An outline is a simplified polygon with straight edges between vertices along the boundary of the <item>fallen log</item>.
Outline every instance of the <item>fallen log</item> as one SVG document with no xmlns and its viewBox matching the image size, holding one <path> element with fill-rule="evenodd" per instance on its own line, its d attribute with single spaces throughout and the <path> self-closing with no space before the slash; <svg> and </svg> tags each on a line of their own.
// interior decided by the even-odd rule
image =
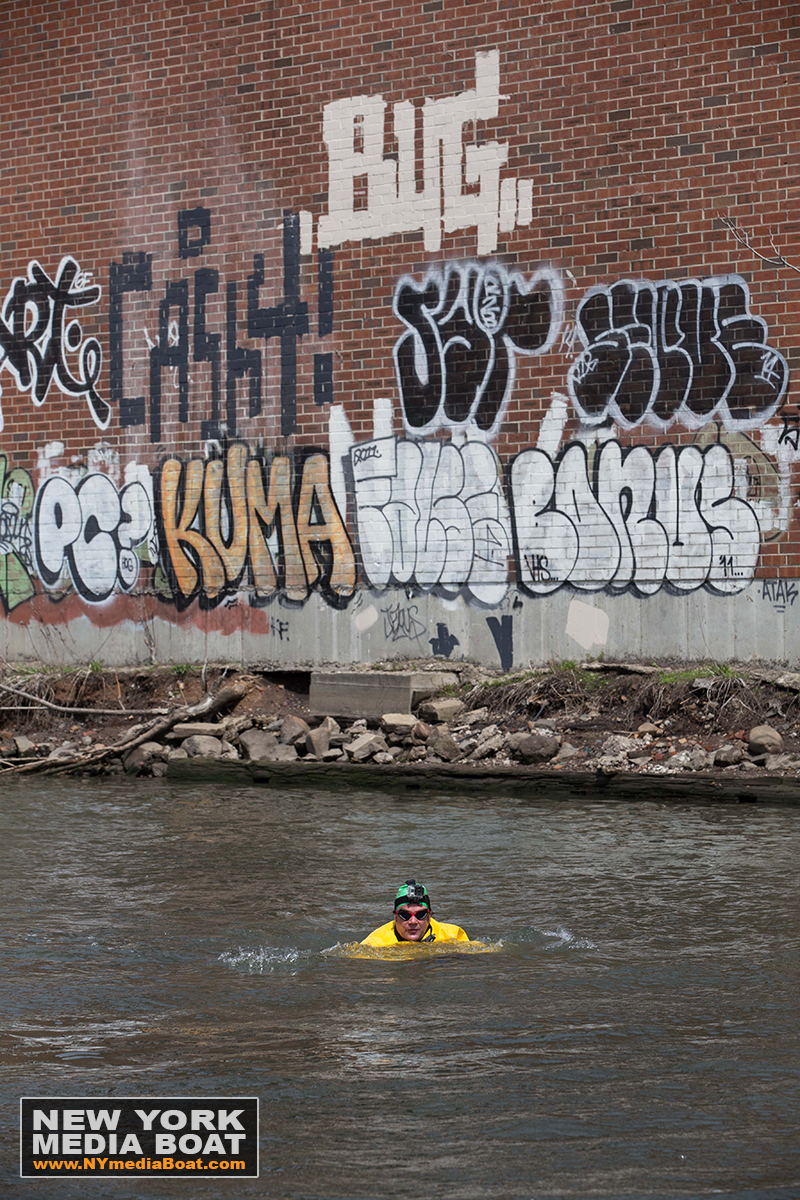
<svg viewBox="0 0 800 1200">
<path fill-rule="evenodd" d="M 12 773 L 18 775 L 37 773 L 42 774 L 64 774 L 74 770 L 81 770 L 98 765 L 111 758 L 130 751 L 147 741 L 154 740 L 182 722 L 202 716 L 212 716 L 237 703 L 247 694 L 248 686 L 243 683 L 235 683 L 222 688 L 214 695 L 208 695 L 200 702 L 175 708 L 159 719 L 149 723 L 143 730 L 141 726 L 127 732 L 124 736 L 111 745 L 100 749 L 58 759 L 39 759 L 31 761 L 20 767 L 11 766 L 0 770 L 0 775 Z"/>
</svg>

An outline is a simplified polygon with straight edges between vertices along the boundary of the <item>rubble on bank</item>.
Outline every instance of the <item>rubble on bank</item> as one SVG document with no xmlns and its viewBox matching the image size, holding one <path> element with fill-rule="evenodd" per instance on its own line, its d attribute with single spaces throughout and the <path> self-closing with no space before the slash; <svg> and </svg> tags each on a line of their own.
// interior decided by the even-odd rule
<svg viewBox="0 0 800 1200">
<path fill-rule="evenodd" d="M 533 767 L 546 774 L 564 771 L 609 779 L 622 775 L 800 776 L 800 675 L 762 670 L 738 671 L 705 665 L 677 670 L 648 665 L 596 662 L 497 676 L 458 663 L 463 685 L 456 692 L 423 701 L 413 713 L 384 713 L 380 718 L 348 720 L 310 715 L 300 681 L 294 693 L 273 676 L 219 668 L 205 673 L 158 668 L 160 685 L 150 687 L 150 707 L 128 708 L 136 694 L 143 699 L 156 673 L 131 668 L 124 701 L 119 672 L 93 672 L 104 677 L 70 697 L 83 703 L 68 705 L 57 699 L 53 676 L 46 683 L 5 673 L 0 684 L 6 705 L 0 741 L 0 772 L 7 774 L 72 773 L 163 777 L 172 765 L 190 759 L 214 763 L 271 764 L 357 764 L 386 768 L 417 765 L 482 769 Z M 118 708 L 107 708 L 109 689 L 116 692 Z"/>
</svg>

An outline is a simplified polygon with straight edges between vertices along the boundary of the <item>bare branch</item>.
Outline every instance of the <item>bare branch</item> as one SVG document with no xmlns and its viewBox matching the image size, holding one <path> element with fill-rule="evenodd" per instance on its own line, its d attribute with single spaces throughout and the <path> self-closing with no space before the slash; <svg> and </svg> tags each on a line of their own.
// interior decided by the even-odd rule
<svg viewBox="0 0 800 1200">
<path fill-rule="evenodd" d="M 5 684 L 0 684 L 0 691 L 13 694 L 34 702 L 30 707 L 43 708 L 53 711 L 71 715 L 90 715 L 117 716 L 164 714 L 170 710 L 162 709 L 132 710 L 112 710 L 72 707 L 56 704 L 48 701 L 43 698 Z"/>
<path fill-rule="evenodd" d="M 739 226 L 734 218 L 719 214 L 720 220 L 740 245 L 746 248 L 749 252 L 769 266 L 778 269 L 784 267 L 800 275 L 800 268 L 789 262 L 776 246 L 774 232 L 770 236 L 770 244 L 773 251 L 773 257 L 765 255 L 752 246 L 750 233 Z"/>
</svg>

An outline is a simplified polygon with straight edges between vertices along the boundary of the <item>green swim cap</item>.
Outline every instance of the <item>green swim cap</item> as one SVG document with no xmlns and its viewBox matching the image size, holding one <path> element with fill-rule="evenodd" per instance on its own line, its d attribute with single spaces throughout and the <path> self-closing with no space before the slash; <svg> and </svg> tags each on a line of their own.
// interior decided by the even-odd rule
<svg viewBox="0 0 800 1200">
<path fill-rule="evenodd" d="M 413 879 L 408 879 L 397 891 L 394 903 L 395 910 L 400 906 L 404 904 L 416 904 L 427 907 L 431 911 L 431 902 L 424 885 L 419 884 Z"/>
</svg>

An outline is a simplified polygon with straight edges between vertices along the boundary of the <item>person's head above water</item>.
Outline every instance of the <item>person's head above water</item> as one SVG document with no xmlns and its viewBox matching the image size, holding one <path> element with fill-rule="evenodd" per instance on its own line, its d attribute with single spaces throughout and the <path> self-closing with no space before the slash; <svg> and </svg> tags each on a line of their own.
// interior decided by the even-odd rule
<svg viewBox="0 0 800 1200">
<path fill-rule="evenodd" d="M 376 947 L 397 947 L 398 943 L 426 943 L 456 941 L 469 942 L 466 932 L 457 925 L 438 921 L 433 917 L 431 901 L 426 888 L 412 879 L 408 879 L 396 892 L 393 909 L 393 918 L 368 935 L 361 944 Z"/>
<path fill-rule="evenodd" d="M 408 879 L 397 891 L 394 903 L 394 922 L 398 937 L 406 941 L 421 941 L 428 931 L 432 909 L 430 899 L 424 886 L 416 883 L 415 879 Z"/>
</svg>

